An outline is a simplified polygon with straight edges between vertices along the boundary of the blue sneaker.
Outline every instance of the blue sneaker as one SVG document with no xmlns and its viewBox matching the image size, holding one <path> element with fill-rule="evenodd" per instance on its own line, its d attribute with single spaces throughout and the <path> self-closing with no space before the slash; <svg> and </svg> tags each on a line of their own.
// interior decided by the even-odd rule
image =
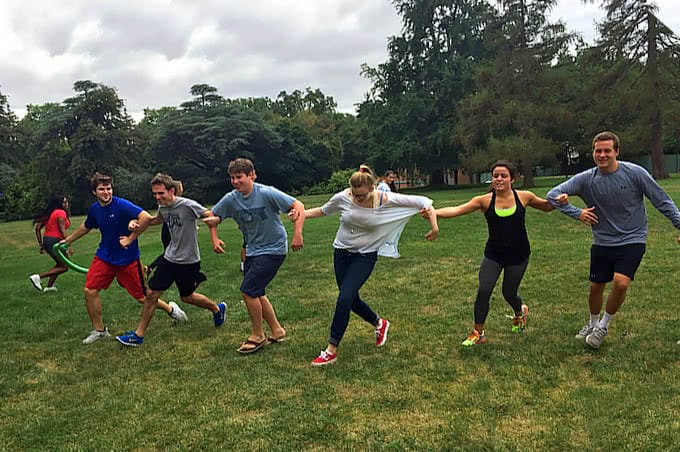
<svg viewBox="0 0 680 452">
<path fill-rule="evenodd" d="M 218 305 L 219 311 L 213 314 L 214 324 L 216 328 L 219 328 L 224 323 L 226 316 L 227 307 L 226 303 L 222 302 L 221 301 Z"/>
<path fill-rule="evenodd" d="M 144 338 L 139 336 L 133 331 L 129 331 L 124 334 L 116 337 L 115 338 L 118 342 L 126 346 L 130 346 L 135 347 L 139 346 L 143 344 Z"/>
</svg>

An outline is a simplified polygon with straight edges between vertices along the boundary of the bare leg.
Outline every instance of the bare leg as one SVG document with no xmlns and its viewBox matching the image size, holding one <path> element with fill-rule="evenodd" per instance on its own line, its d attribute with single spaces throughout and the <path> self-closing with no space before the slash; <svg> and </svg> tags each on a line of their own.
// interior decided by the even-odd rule
<svg viewBox="0 0 680 452">
<path fill-rule="evenodd" d="M 101 299 L 100 300 L 99 290 L 93 289 L 88 289 L 87 286 L 84 290 L 85 296 L 85 302 L 87 311 L 90 318 L 93 326 L 96 330 L 101 331 L 105 330 L 103 321 Z"/>
<path fill-rule="evenodd" d="M 184 302 L 190 304 L 209 310 L 214 313 L 219 312 L 219 308 L 216 303 L 204 295 L 195 292 L 189 296 L 185 297 L 179 297 Z"/>
<path fill-rule="evenodd" d="M 615 273 L 613 282 L 607 301 L 606 308 L 606 312 L 613 316 L 617 312 L 623 303 L 629 286 L 631 281 L 629 277 L 619 273 Z"/>
<path fill-rule="evenodd" d="M 596 314 L 599 315 L 603 304 L 603 293 L 607 283 L 599 283 L 591 282 L 590 286 L 588 302 L 589 302 L 590 313 L 594 315 Z"/>
<path fill-rule="evenodd" d="M 285 336 L 286 332 L 280 324 L 277 318 L 273 307 L 267 296 L 264 295 L 259 298 L 262 308 L 262 315 L 264 319 L 269 326 L 273 337 L 277 338 Z"/>
<path fill-rule="evenodd" d="M 139 337 L 144 337 L 146 329 L 147 329 L 158 305 L 158 301 L 162 291 L 149 291 L 147 295 L 144 300 L 144 308 L 143 306 L 140 322 L 135 332 Z"/>
<path fill-rule="evenodd" d="M 248 339 L 258 342 L 260 342 L 265 339 L 265 336 L 263 328 L 263 309 L 260 297 L 254 298 L 242 293 L 242 296 L 246 304 L 252 325 L 251 334 Z"/>
<path fill-rule="evenodd" d="M 39 274 L 40 278 L 49 277 L 47 287 L 52 287 L 54 284 L 58 276 L 59 275 L 68 271 L 67 267 L 56 266 L 51 269 L 45 272 Z"/>
</svg>

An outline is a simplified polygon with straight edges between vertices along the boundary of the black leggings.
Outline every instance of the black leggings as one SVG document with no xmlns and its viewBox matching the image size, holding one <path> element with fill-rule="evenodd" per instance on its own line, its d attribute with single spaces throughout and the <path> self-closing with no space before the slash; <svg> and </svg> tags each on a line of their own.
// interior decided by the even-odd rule
<svg viewBox="0 0 680 452">
<path fill-rule="evenodd" d="M 484 324 L 489 311 L 489 304 L 491 295 L 502 270 L 504 271 L 502 287 L 503 298 L 510 304 L 515 314 L 521 312 L 522 299 L 517 293 L 521 281 L 528 265 L 528 258 L 521 263 L 516 265 L 509 265 L 503 266 L 497 262 L 486 257 L 484 257 L 480 265 L 479 276 L 479 286 L 474 308 L 474 316 L 476 324 Z"/>
</svg>

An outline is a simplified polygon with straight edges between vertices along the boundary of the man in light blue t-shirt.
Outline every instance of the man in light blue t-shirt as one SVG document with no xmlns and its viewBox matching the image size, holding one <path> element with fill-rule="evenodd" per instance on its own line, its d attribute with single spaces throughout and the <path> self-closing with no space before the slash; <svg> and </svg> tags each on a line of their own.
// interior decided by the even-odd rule
<svg viewBox="0 0 680 452">
<path fill-rule="evenodd" d="M 657 210 L 667 217 L 676 228 L 680 229 L 680 212 L 670 197 L 654 180 L 644 168 L 629 162 L 619 161 L 619 137 L 611 132 L 601 132 L 593 138 L 593 157 L 597 167 L 582 172 L 549 191 L 547 198 L 554 207 L 567 215 L 592 227 L 593 242 L 591 247 L 589 304 L 590 320 L 575 337 L 583 340 L 592 348 L 599 349 L 607 334 L 609 323 L 624 301 L 627 290 L 644 255 L 648 229 L 644 198 L 648 198 Z M 561 204 L 556 200 L 560 194 L 576 195 L 582 198 L 589 207 L 582 209 L 570 204 Z M 603 317 L 599 319 L 605 286 L 609 281 L 613 281 Z"/>
<path fill-rule="evenodd" d="M 239 158 L 230 162 L 228 170 L 234 190 L 228 193 L 213 207 L 212 212 L 215 217 L 213 221 L 216 225 L 225 218 L 233 218 L 243 234 L 246 245 L 246 257 L 244 267 L 244 278 L 240 289 L 251 319 L 252 327 L 251 333 L 237 351 L 246 354 L 256 352 L 268 342 L 280 342 L 286 339 L 286 332 L 279 323 L 272 305 L 265 292 L 266 286 L 274 277 L 285 258 L 288 249 L 287 234 L 280 218 L 280 212 L 288 213 L 293 209 L 299 212 L 304 212 L 304 205 L 293 197 L 273 187 L 255 183 L 255 170 L 252 162 L 244 158 Z M 302 232 L 304 220 L 301 215 L 294 224 L 294 233 L 291 246 L 294 252 L 303 248 Z M 267 339 L 263 327 L 263 319 L 270 326 L 271 334 Z M 225 252 L 219 246 L 215 246 L 215 252 Z M 211 224 L 211 219 L 206 219 L 206 223 Z"/>
</svg>

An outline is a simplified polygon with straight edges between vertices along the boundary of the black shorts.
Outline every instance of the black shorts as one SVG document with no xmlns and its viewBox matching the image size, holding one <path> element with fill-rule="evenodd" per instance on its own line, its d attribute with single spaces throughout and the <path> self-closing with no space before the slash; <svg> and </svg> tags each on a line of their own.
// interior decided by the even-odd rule
<svg viewBox="0 0 680 452">
<path fill-rule="evenodd" d="M 596 283 L 606 283 L 612 281 L 614 273 L 619 273 L 629 277 L 632 281 L 640 264 L 646 249 L 645 244 L 630 244 L 618 246 L 606 246 L 592 245 L 591 250 L 590 273 L 589 281 Z"/>
<path fill-rule="evenodd" d="M 187 297 L 194 293 L 200 283 L 207 279 L 204 274 L 200 271 L 200 262 L 189 264 L 180 264 L 169 262 L 162 256 L 158 261 L 157 265 L 148 282 L 148 287 L 154 291 L 164 291 L 171 287 L 174 282 L 178 289 L 180 297 Z"/>
<path fill-rule="evenodd" d="M 56 237 L 44 236 L 43 239 L 43 248 L 46 253 L 56 262 L 58 266 L 64 267 L 65 265 L 58 255 L 53 249 L 54 244 L 58 243 L 62 239 Z"/>
</svg>

